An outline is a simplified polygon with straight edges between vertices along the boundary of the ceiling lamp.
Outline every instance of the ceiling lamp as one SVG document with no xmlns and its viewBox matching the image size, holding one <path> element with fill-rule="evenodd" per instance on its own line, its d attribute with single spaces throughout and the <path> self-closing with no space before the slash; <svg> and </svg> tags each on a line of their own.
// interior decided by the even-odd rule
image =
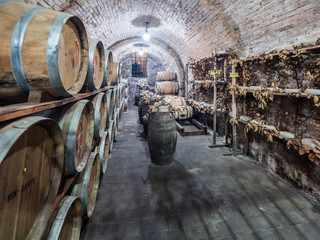
<svg viewBox="0 0 320 240">
<path fill-rule="evenodd" d="M 150 40 L 150 34 L 148 32 L 148 28 L 149 22 L 147 22 L 145 23 L 146 29 L 146 31 L 143 36 L 144 41 L 147 42 Z"/>
<path fill-rule="evenodd" d="M 139 56 L 141 56 L 142 57 L 144 53 L 142 49 L 142 46 L 139 51 Z"/>
</svg>

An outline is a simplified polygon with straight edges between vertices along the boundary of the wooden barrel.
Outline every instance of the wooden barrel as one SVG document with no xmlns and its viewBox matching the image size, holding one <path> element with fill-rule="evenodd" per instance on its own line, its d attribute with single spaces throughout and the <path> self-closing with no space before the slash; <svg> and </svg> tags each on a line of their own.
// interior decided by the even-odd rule
<svg viewBox="0 0 320 240">
<path fill-rule="evenodd" d="M 108 162 L 109 154 L 110 143 L 109 132 L 107 131 L 105 131 L 102 136 L 100 140 L 100 143 L 98 147 L 97 148 L 97 152 L 99 153 L 100 161 L 100 175 L 103 175 L 106 171 Z"/>
<path fill-rule="evenodd" d="M 89 58 L 88 69 L 86 79 L 86 83 L 90 91 L 93 91 L 98 89 L 102 87 L 103 82 L 105 67 L 105 56 L 104 47 L 102 42 L 98 40 L 89 40 Z"/>
<path fill-rule="evenodd" d="M 149 149 L 151 157 L 151 161 L 155 164 L 160 165 L 166 165 L 171 163 L 175 159 L 173 159 L 176 147 L 177 139 L 177 133 L 175 121 L 174 117 L 170 117 L 167 106 L 160 106 L 158 112 L 152 114 L 149 120 L 148 131 L 148 141 Z"/>
<path fill-rule="evenodd" d="M 161 95 L 170 94 L 177 94 L 179 90 L 179 87 L 177 82 L 163 81 L 165 82 L 156 82 L 155 87 L 156 93 Z"/>
<path fill-rule="evenodd" d="M 82 22 L 77 16 L 19 2 L 11 2 L 0 5 L 0 40 L 1 38 L 0 51 L 1 55 L 0 60 L 0 97 L 9 101 L 21 100 L 20 96 L 25 100 L 30 91 L 40 91 L 47 92 L 54 96 L 61 97 L 66 97 L 78 93 L 81 89 L 84 83 L 86 77 L 88 65 L 88 43 L 86 31 Z"/>
<path fill-rule="evenodd" d="M 175 72 L 164 71 L 162 72 L 158 72 L 157 75 L 157 81 L 173 81 L 177 79 L 177 76 Z"/>
<path fill-rule="evenodd" d="M 125 98 L 124 103 L 124 111 L 127 111 L 128 107 L 128 100 L 129 99 Z"/>
<path fill-rule="evenodd" d="M 58 191 L 63 169 L 64 153 L 64 144 L 61 131 L 57 123 L 49 118 L 37 117 L 27 117 L 3 126 L 0 130 L 0 210 L 1 214 L 0 221 L 0 239 L 39 239 L 45 230 L 46 225 L 49 219 Z"/>
<path fill-rule="evenodd" d="M 134 102 L 135 106 L 139 106 L 138 105 L 140 101 L 141 96 L 140 93 L 140 89 L 138 85 L 136 86 L 135 95 L 135 104 Z"/>
<path fill-rule="evenodd" d="M 119 89 L 118 86 L 116 86 L 113 88 L 114 94 L 114 104 L 115 110 L 113 111 L 116 111 L 117 106 L 118 108 L 118 103 L 119 95 L 118 97 L 119 93 Z"/>
<path fill-rule="evenodd" d="M 111 70 L 110 75 L 107 76 L 110 77 L 110 82 L 108 79 L 108 84 L 110 83 L 109 87 L 110 86 L 114 86 L 117 85 L 118 79 L 118 63 L 116 62 L 112 62 L 112 66 Z"/>
<path fill-rule="evenodd" d="M 64 175 L 71 175 L 82 171 L 86 165 L 88 159 L 90 155 L 94 132 L 94 110 L 92 102 L 88 100 L 81 100 L 71 106 L 67 106 L 61 109 L 55 109 L 44 115 L 54 119 L 59 123 L 59 125 L 62 130 L 64 140 L 66 148 L 65 149 L 65 166 Z"/>
<path fill-rule="evenodd" d="M 178 120 L 184 120 L 192 118 L 194 114 L 193 107 L 189 106 L 184 106 L 179 108 L 179 111 L 175 111 L 174 114 L 175 119 Z"/>
<path fill-rule="evenodd" d="M 124 94 L 123 90 L 123 86 L 122 85 L 118 85 L 117 88 L 118 93 L 117 94 L 117 108 L 119 108 L 121 103 L 122 97 L 123 93 Z"/>
<path fill-rule="evenodd" d="M 109 91 L 108 89 L 106 93 L 107 103 L 107 121 L 109 122 L 111 121 L 113 117 L 114 107 L 115 107 L 114 102 L 114 93 L 113 89 L 109 89 Z"/>
<path fill-rule="evenodd" d="M 96 139 L 100 137 L 102 137 L 104 131 L 106 127 L 108 111 L 107 104 L 107 97 L 105 93 L 100 93 L 94 97 L 92 101 L 94 108 L 94 136 Z"/>
<path fill-rule="evenodd" d="M 118 78 L 116 82 L 118 84 L 122 82 L 122 70 L 123 64 L 122 63 L 118 63 L 117 69 L 118 73 Z"/>
<path fill-rule="evenodd" d="M 117 109 L 114 114 L 114 126 L 115 124 L 114 129 L 114 140 L 115 142 L 117 137 L 119 124 L 120 118 L 119 109 Z"/>
<path fill-rule="evenodd" d="M 151 101 L 148 103 L 146 103 L 141 100 L 140 101 L 138 107 L 138 112 L 140 124 L 144 124 L 145 121 L 147 125 L 148 123 L 148 121 L 144 120 L 143 118 L 148 112 L 150 104 L 152 106 L 157 101 L 153 100 L 149 100 Z"/>
<path fill-rule="evenodd" d="M 103 85 L 101 86 L 112 86 L 111 74 L 113 65 L 113 55 L 111 51 L 107 50 L 105 53 L 105 67 L 104 72 Z"/>
<path fill-rule="evenodd" d="M 166 95 L 168 96 L 165 96 L 165 100 L 173 105 L 173 106 L 177 108 L 177 107 L 186 106 L 187 104 L 185 100 L 185 98 L 177 96 L 170 95 Z"/>
<path fill-rule="evenodd" d="M 81 198 L 81 205 L 82 219 L 85 220 L 91 217 L 94 210 L 95 205 L 98 192 L 100 176 L 100 158 L 97 152 L 90 153 L 91 154 L 84 172 L 79 175 L 75 181 L 74 187 L 73 187 L 71 195 Z"/>
<path fill-rule="evenodd" d="M 110 152 L 111 152 L 113 148 L 113 144 L 115 136 L 115 127 L 114 120 L 111 120 L 109 123 L 108 129 L 109 137 L 109 144 L 110 148 L 109 146 Z"/>
<path fill-rule="evenodd" d="M 71 196 L 64 197 L 59 205 L 58 212 L 57 210 L 52 219 L 52 226 L 48 235 L 45 239 L 52 240 L 68 239 L 69 240 L 76 240 L 80 239 L 81 225 L 82 221 L 81 212 L 81 201 L 78 197 Z"/>
</svg>

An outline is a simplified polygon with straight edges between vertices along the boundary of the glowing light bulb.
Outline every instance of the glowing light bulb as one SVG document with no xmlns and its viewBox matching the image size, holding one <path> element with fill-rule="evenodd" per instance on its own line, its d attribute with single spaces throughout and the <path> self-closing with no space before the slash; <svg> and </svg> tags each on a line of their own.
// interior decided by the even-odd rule
<svg viewBox="0 0 320 240">
<path fill-rule="evenodd" d="M 147 42 L 150 40 L 150 35 L 147 31 L 143 36 L 144 41 Z"/>
<path fill-rule="evenodd" d="M 142 49 L 140 49 L 139 52 L 139 56 L 143 56 L 144 53 Z"/>
</svg>

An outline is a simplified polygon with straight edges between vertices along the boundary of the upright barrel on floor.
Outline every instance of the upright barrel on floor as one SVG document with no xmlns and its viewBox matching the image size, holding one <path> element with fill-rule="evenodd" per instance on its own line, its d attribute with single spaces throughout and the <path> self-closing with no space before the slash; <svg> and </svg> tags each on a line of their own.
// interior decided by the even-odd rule
<svg viewBox="0 0 320 240">
<path fill-rule="evenodd" d="M 81 225 L 82 221 L 81 214 L 81 202 L 79 198 L 72 196 L 67 196 L 62 199 L 57 210 L 52 217 L 50 229 L 49 227 L 47 231 L 46 237 L 40 239 L 56 240 L 65 239 L 72 240 L 76 240 L 80 239 Z"/>
<path fill-rule="evenodd" d="M 86 83 L 90 91 L 93 91 L 98 89 L 102 87 L 103 82 L 105 67 L 105 56 L 104 47 L 102 42 L 98 40 L 91 40 L 90 38 L 89 43 L 89 61 L 87 74 L 86 79 Z"/>
<path fill-rule="evenodd" d="M 26 117 L 6 125 L 0 129 L 0 212 L 0 239 L 40 239 L 44 231 L 54 204 L 58 191 L 63 170 L 64 154 L 64 144 L 61 131 L 57 123 L 53 120 L 41 117 Z"/>
<path fill-rule="evenodd" d="M 98 152 L 93 152 L 90 156 L 85 171 L 79 175 L 76 180 L 71 195 L 81 198 L 81 208 L 82 216 L 83 220 L 90 218 L 93 212 L 95 205 L 98 192 L 100 177 L 100 158 Z"/>
<path fill-rule="evenodd" d="M 1 84 L 0 93 L 0 97 L 9 101 L 15 101 L 22 98 L 25 100 L 30 91 L 36 91 L 49 92 L 52 96 L 65 97 L 78 93 L 83 86 L 86 77 L 88 65 L 88 43 L 86 31 L 82 22 L 77 16 L 19 2 L 8 2 L 0 5 L 0 37 L 1 41 L 0 48 L 0 80 Z"/>
<path fill-rule="evenodd" d="M 169 115 L 168 106 L 160 106 L 159 111 L 151 115 L 149 120 L 148 131 L 148 144 L 152 162 L 157 165 L 167 165 L 171 163 L 174 159 L 174 155 L 176 147 L 177 139 L 177 132 L 176 128 L 175 119 Z"/>
</svg>

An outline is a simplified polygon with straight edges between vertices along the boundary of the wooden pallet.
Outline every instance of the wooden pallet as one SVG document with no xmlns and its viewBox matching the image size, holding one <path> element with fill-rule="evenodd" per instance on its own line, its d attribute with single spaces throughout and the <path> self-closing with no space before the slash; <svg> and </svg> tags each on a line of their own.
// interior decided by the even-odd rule
<svg viewBox="0 0 320 240">
<path fill-rule="evenodd" d="M 178 120 L 176 121 L 176 125 L 177 129 L 181 136 L 188 136 L 203 135 L 207 135 L 207 127 L 201 124 L 201 123 L 194 119 L 190 119 L 192 120 Z"/>
</svg>

